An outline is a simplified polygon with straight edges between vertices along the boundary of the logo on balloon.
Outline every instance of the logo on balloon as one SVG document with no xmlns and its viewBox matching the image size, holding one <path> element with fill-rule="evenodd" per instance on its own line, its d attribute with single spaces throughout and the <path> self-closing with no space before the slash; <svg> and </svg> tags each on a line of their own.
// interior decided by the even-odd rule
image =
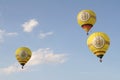
<svg viewBox="0 0 120 80">
<path fill-rule="evenodd" d="M 27 57 L 28 55 L 26 51 L 21 51 L 20 56 L 22 59 L 28 58 Z"/>
<path fill-rule="evenodd" d="M 81 22 L 82 21 L 86 21 L 90 18 L 90 14 L 87 12 L 81 12 L 80 17 Z"/>
<path fill-rule="evenodd" d="M 104 45 L 105 43 L 104 39 L 100 36 L 98 36 L 94 38 L 92 43 L 94 47 L 98 48 L 102 48 Z"/>
</svg>

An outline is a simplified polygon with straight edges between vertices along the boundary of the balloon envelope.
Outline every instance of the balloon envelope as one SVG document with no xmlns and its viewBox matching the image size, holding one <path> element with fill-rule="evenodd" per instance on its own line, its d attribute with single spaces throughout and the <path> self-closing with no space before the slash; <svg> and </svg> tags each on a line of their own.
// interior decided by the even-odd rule
<svg viewBox="0 0 120 80">
<path fill-rule="evenodd" d="M 110 39 L 107 34 L 106 34 L 102 32 L 96 32 L 92 34 L 88 37 L 87 42 L 88 47 L 92 53 L 93 53 L 98 57 L 101 59 L 102 59 L 102 58 L 108 49 L 110 44 Z"/>
<path fill-rule="evenodd" d="M 77 21 L 80 26 L 87 32 L 89 32 L 89 31 L 93 26 L 96 22 L 96 16 L 95 12 L 94 12 L 91 10 L 83 10 L 79 12 L 77 16 Z"/>
<path fill-rule="evenodd" d="M 28 62 L 31 57 L 32 53 L 30 49 L 26 47 L 21 47 L 17 49 L 15 53 L 16 57 L 16 58 L 18 61 L 22 66 L 22 69 L 24 65 Z"/>
</svg>

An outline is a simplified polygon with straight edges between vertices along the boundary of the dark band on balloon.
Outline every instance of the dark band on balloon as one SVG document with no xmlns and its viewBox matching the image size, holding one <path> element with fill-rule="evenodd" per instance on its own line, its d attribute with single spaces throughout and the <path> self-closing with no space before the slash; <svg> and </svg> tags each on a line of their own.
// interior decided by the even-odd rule
<svg viewBox="0 0 120 80">
<path fill-rule="evenodd" d="M 94 54 L 101 53 L 106 53 L 106 51 L 98 51 L 94 52 Z"/>
</svg>

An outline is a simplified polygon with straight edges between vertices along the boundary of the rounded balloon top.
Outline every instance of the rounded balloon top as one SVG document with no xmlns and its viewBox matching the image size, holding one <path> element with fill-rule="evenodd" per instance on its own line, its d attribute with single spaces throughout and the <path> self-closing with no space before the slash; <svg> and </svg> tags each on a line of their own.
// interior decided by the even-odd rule
<svg viewBox="0 0 120 80">
<path fill-rule="evenodd" d="M 79 12 L 77 18 L 78 24 L 82 26 L 82 25 L 87 24 L 89 24 L 94 25 L 96 21 L 96 15 L 94 11 L 90 10 L 83 10 Z"/>
<path fill-rule="evenodd" d="M 31 50 L 27 47 L 18 47 L 20 48 L 16 49 L 16 55 L 23 51 L 24 51 L 28 52 L 26 53 L 30 55 L 32 54 Z"/>
</svg>

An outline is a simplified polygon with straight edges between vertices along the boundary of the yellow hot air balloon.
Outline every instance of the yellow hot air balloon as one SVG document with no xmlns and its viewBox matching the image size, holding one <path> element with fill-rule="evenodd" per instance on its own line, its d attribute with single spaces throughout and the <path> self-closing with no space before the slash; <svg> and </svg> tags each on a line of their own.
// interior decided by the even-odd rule
<svg viewBox="0 0 120 80">
<path fill-rule="evenodd" d="M 77 16 L 77 21 L 80 26 L 87 32 L 87 36 L 90 29 L 91 29 L 96 22 L 96 16 L 95 12 L 94 12 L 91 10 L 83 10 L 79 12 Z"/>
<path fill-rule="evenodd" d="M 22 70 L 23 68 L 23 66 L 28 62 L 31 57 L 32 53 L 30 49 L 26 47 L 21 47 L 17 49 L 15 53 L 16 58 L 21 65 L 22 65 Z"/>
<path fill-rule="evenodd" d="M 93 52 L 96 56 L 100 58 L 100 62 L 102 62 L 102 58 L 108 49 L 110 44 L 110 39 L 107 34 L 106 34 L 102 32 L 96 32 L 92 34 L 88 37 L 87 42 L 87 44 L 91 52 Z"/>
</svg>

